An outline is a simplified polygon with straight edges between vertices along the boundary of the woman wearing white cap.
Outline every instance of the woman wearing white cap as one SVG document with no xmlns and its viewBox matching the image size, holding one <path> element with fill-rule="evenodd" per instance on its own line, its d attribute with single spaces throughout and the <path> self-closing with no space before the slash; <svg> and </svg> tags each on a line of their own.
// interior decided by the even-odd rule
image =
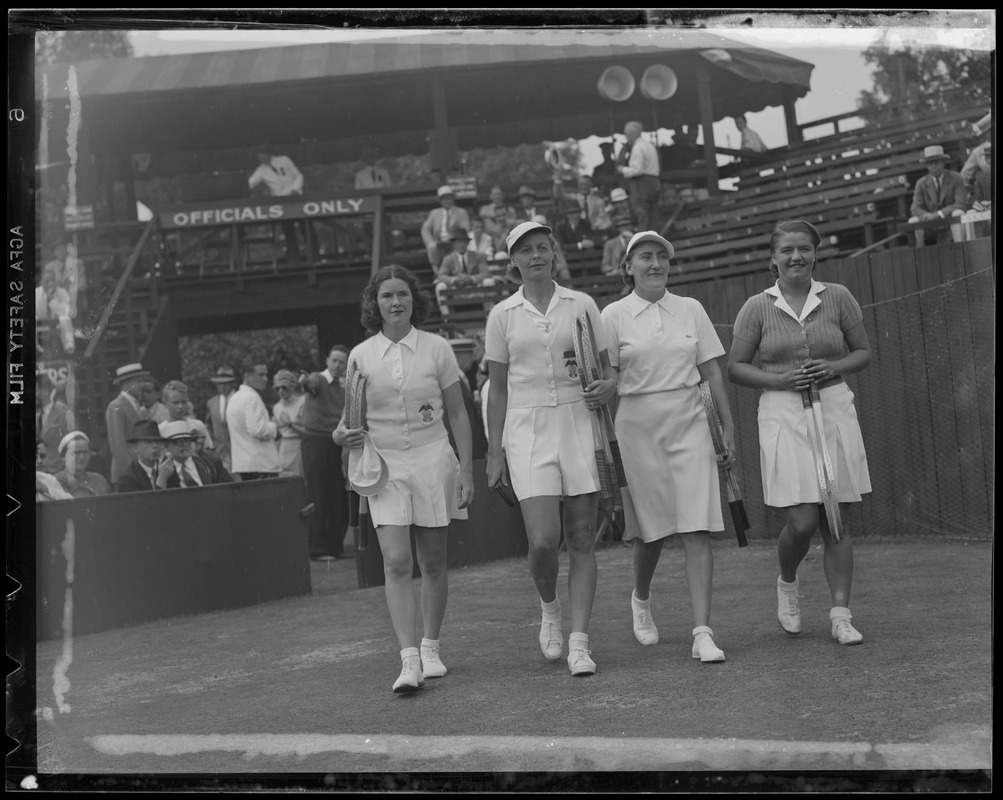
<svg viewBox="0 0 1003 800">
<path fill-rule="evenodd" d="M 616 383 L 607 361 L 601 319 L 595 302 L 585 294 L 559 286 L 553 279 L 557 266 L 556 245 L 549 227 L 536 222 L 523 222 L 507 236 L 510 278 L 523 282 L 518 291 L 492 309 L 486 326 L 485 349 L 489 368 L 487 481 L 489 486 L 510 482 L 520 504 L 529 542 L 529 566 L 543 608 L 539 644 L 547 660 L 558 660 L 564 651 L 560 603 L 556 593 L 559 567 L 558 552 L 561 530 L 560 507 L 564 504 L 564 533 L 570 557 L 568 581 L 571 606 L 568 665 L 573 675 L 591 675 L 597 670 L 588 648 L 588 631 L 597 577 L 594 547 L 599 485 L 589 405 L 603 402 L 615 393 Z M 606 378 L 592 383 L 583 395 L 574 358 L 573 323 L 583 310 L 591 317 Z"/>
<path fill-rule="evenodd" d="M 65 461 L 65 468 L 54 476 L 63 488 L 75 498 L 82 498 L 111 494 L 111 489 L 107 481 L 100 473 L 88 472 L 86 469 L 90 460 L 90 440 L 82 431 L 70 431 L 59 443 L 58 451 Z"/>
<path fill-rule="evenodd" d="M 866 369 L 872 357 L 860 306 L 845 286 L 814 280 L 820 234 L 814 226 L 803 220 L 778 221 L 770 240 L 770 269 L 777 283 L 747 300 L 736 318 L 729 362 L 729 378 L 738 385 L 761 390 L 758 415 L 764 503 L 784 510 L 786 522 L 778 538 L 779 575 L 777 585 L 779 624 L 791 635 L 802 631 L 797 571 L 807 553 L 816 530 L 820 530 L 824 549 L 824 568 L 832 603 L 829 618 L 832 637 L 841 645 L 861 644 L 863 636 L 852 626 L 849 605 L 854 565 L 852 540 L 845 528 L 837 539 L 830 530 L 827 515 L 818 508 L 823 501 L 816 470 L 815 449 L 804 413 L 802 393 L 816 386 L 819 392 L 824 439 L 834 470 L 840 513 L 845 520 L 849 502 L 861 502 L 861 495 L 871 491 L 865 451 L 851 391 L 842 377 Z"/>
<path fill-rule="evenodd" d="M 710 532 L 723 530 L 717 460 L 698 384 L 706 380 L 721 417 L 728 453 L 734 453 L 734 430 L 722 372 L 716 359 L 726 353 L 705 310 L 697 300 L 673 295 L 666 288 L 674 246 L 651 230 L 636 233 L 627 245 L 621 267 L 624 283 L 633 289 L 629 295 L 607 306 L 602 314 L 608 339 L 610 363 L 619 371 L 618 402 L 615 425 L 629 488 L 624 494 L 626 522 L 624 540 L 633 540 L 634 589 L 631 598 L 634 635 L 642 645 L 656 645 L 659 636 L 651 611 L 650 586 L 665 540 L 672 535 L 682 541 L 694 623 L 692 656 L 706 663 L 725 661 L 724 653 L 715 645 L 710 624 L 713 564 Z"/>
<path fill-rule="evenodd" d="M 375 334 L 351 351 L 348 365 L 366 378 L 365 401 L 367 427 L 348 428 L 344 417 L 332 436 L 338 446 L 361 452 L 361 458 L 350 456 L 349 477 L 356 491 L 368 497 L 370 515 L 377 532 L 384 563 L 385 593 L 392 622 L 401 650 L 402 670 L 392 689 L 397 694 L 423 687 L 425 677 L 442 677 L 447 671 L 439 656 L 439 635 L 447 600 L 447 527 L 451 519 L 466 519 L 473 492 L 470 426 L 460 386 L 460 373 L 456 358 L 447 340 L 416 328 L 425 321 L 432 303 L 410 271 L 393 264 L 376 271 L 363 291 L 362 324 Z M 410 528 L 414 525 L 417 560 L 421 571 L 421 606 L 424 637 L 416 647 L 417 611 L 412 580 L 413 558 L 410 540 Z M 376 475 L 355 474 L 352 463 L 377 463 Z M 447 413 L 460 457 L 454 455 L 442 418 Z"/>
</svg>

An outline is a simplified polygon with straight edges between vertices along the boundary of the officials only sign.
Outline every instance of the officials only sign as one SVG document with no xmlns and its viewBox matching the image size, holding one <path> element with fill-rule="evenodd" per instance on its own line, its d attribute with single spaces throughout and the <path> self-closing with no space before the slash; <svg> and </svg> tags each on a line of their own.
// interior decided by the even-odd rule
<svg viewBox="0 0 1003 800">
<path fill-rule="evenodd" d="M 225 200 L 208 203 L 190 204 L 183 207 L 166 210 L 160 213 L 160 225 L 163 230 L 172 230 L 238 224 L 262 224 L 296 219 L 362 215 L 373 214 L 378 206 L 378 198 L 371 196 L 324 198 L 305 198 L 300 195 L 282 198 L 273 198 L 267 202 Z"/>
</svg>

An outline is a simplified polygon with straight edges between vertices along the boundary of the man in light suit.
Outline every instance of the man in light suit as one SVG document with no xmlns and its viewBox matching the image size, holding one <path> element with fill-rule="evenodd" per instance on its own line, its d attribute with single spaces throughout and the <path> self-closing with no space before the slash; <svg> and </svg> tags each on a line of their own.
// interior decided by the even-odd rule
<svg viewBox="0 0 1003 800">
<path fill-rule="evenodd" d="M 437 191 L 440 207 L 432 210 L 421 228 L 421 235 L 427 251 L 429 262 L 433 270 L 437 272 L 443 259 L 452 249 L 451 239 L 454 228 L 459 227 L 469 230 L 470 226 L 469 216 L 465 210 L 455 205 L 455 197 L 452 187 L 444 184 Z"/>
<path fill-rule="evenodd" d="M 118 368 L 113 382 L 121 386 L 121 393 L 109 403 L 105 413 L 108 441 L 112 459 L 110 479 L 113 487 L 126 471 L 133 457 L 129 447 L 128 440 L 132 433 L 134 425 L 142 419 L 140 398 L 143 387 L 151 374 L 138 363 L 134 363 Z"/>
<path fill-rule="evenodd" d="M 189 488 L 234 482 L 233 475 L 199 455 L 194 454 L 193 441 L 193 434 L 185 421 L 172 421 L 164 424 L 161 429 L 168 455 L 159 471 L 157 482 L 158 488 Z"/>
<path fill-rule="evenodd" d="M 237 380 L 234 370 L 228 366 L 222 366 L 217 369 L 216 375 L 210 379 L 216 386 L 217 394 L 207 402 L 209 434 L 215 446 L 215 453 L 227 470 L 231 470 L 230 439 L 229 431 L 226 421 L 226 407 L 237 388 Z"/>
<path fill-rule="evenodd" d="M 941 145 L 932 145 L 925 148 L 922 161 L 927 165 L 928 174 L 918 180 L 915 187 L 909 223 L 963 216 L 966 206 L 966 188 L 961 174 L 952 170 L 946 170 L 946 164 L 950 159 Z M 949 230 L 939 230 L 935 232 L 936 243 L 961 240 L 961 225 L 952 225 Z M 919 227 L 916 231 L 916 246 L 921 247 L 925 245 L 928 232 Z"/>
</svg>

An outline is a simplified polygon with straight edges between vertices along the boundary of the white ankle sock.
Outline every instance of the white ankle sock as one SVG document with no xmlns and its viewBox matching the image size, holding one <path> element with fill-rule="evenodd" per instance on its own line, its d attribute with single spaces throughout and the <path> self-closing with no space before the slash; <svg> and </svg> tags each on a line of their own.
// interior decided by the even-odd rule
<svg viewBox="0 0 1003 800">
<path fill-rule="evenodd" d="M 796 592 L 798 589 L 798 579 L 796 578 L 794 582 L 788 583 L 784 581 L 781 577 L 778 577 L 778 587 L 782 590 L 788 592 Z"/>
<path fill-rule="evenodd" d="M 588 646 L 589 638 L 588 634 L 579 632 L 572 632 L 569 637 L 568 641 L 569 649 L 582 649 L 587 650 Z"/>
<path fill-rule="evenodd" d="M 559 599 L 555 597 L 555 600 L 548 603 L 541 600 L 541 606 L 543 614 L 547 619 L 554 621 L 560 621 L 561 613 L 561 608 Z"/>
<path fill-rule="evenodd" d="M 434 640 L 422 638 L 420 647 L 424 648 L 428 648 L 434 650 L 438 650 L 439 646 L 439 640 Z"/>
<path fill-rule="evenodd" d="M 830 611 L 830 620 L 833 621 L 836 619 L 841 618 L 851 619 L 852 616 L 848 607 L 833 607 Z"/>
<path fill-rule="evenodd" d="M 411 656 L 420 656 L 419 649 L 415 647 L 408 647 L 410 648 L 405 648 L 400 651 L 400 655 L 402 660 L 406 657 Z"/>
<path fill-rule="evenodd" d="M 642 609 L 646 610 L 650 608 L 651 598 L 650 592 L 647 600 L 640 600 L 637 595 L 635 590 L 632 594 L 632 603 L 638 607 Z"/>
</svg>

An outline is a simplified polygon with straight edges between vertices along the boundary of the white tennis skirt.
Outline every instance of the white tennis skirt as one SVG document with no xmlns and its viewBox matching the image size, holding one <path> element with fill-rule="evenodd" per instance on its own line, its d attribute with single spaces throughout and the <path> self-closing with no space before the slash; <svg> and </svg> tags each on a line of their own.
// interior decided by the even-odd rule
<svg viewBox="0 0 1003 800">
<path fill-rule="evenodd" d="M 616 420 L 616 431 L 628 486 L 622 493 L 625 509 L 624 540 L 639 538 L 648 543 L 679 532 L 723 531 L 719 472 L 706 415 L 698 386 L 677 390 L 624 396 L 619 398 Z"/>
<path fill-rule="evenodd" d="M 597 492 L 599 488 L 591 414 L 582 400 L 564 404 L 527 408 L 509 408 L 507 412 L 503 440 L 512 488 L 519 500 L 540 496 L 573 496 Z"/>
<path fill-rule="evenodd" d="M 419 447 L 402 450 L 384 449 L 380 451 L 388 466 L 389 475 L 387 484 L 379 493 L 368 498 L 369 512 L 374 526 L 388 525 L 401 526 L 413 525 L 430 528 L 444 528 L 453 519 L 468 519 L 467 509 L 458 509 L 460 465 L 446 437 Z"/>
<path fill-rule="evenodd" d="M 791 391 L 767 390 L 760 397 L 758 414 L 764 501 L 767 505 L 780 508 L 806 503 L 822 503 L 814 455 L 808 435 L 808 425 L 800 393 Z M 860 502 L 862 494 L 871 492 L 871 487 L 863 442 L 853 402 L 854 395 L 844 381 L 821 389 L 820 394 L 825 439 L 835 477 L 838 502 Z"/>
</svg>

